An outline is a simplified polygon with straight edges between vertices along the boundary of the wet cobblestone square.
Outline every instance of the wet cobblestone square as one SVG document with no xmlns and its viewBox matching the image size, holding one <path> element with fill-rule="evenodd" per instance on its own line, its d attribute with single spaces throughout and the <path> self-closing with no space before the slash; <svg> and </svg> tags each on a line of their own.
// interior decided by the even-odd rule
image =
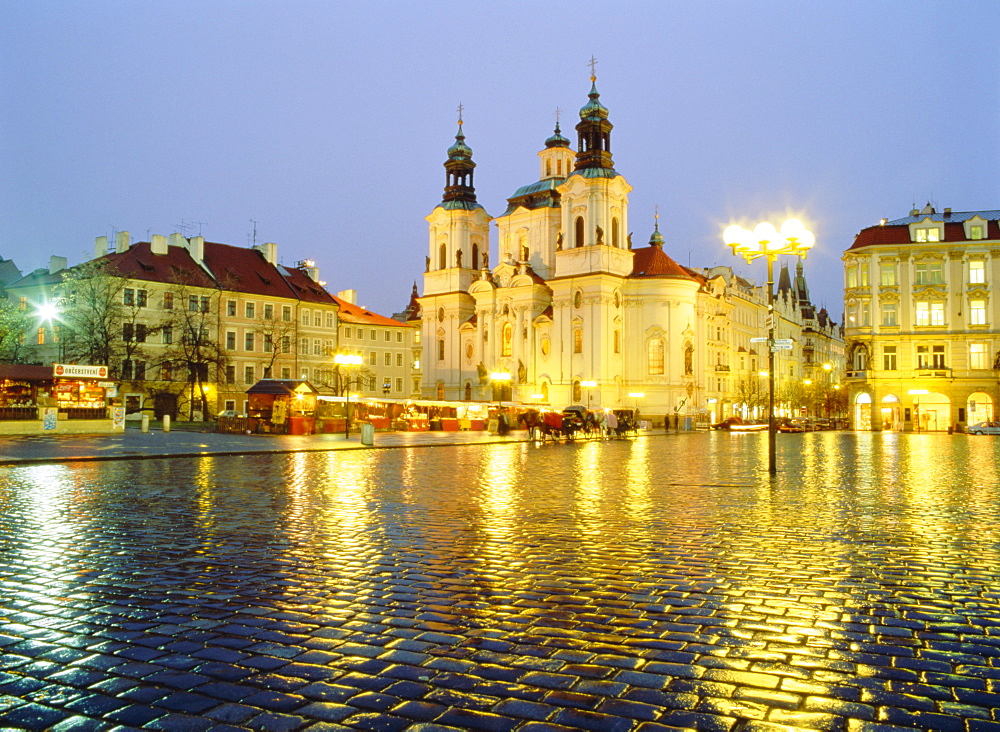
<svg viewBox="0 0 1000 732">
<path fill-rule="evenodd" d="M 575 444 L 513 444 L 33 465 L 0 468 L 0 729 L 424 729 L 767 730 L 1000 729 L 1000 441 L 970 436 L 830 433 L 780 436 L 778 478 L 766 475 L 766 436 L 693 433 Z"/>
</svg>

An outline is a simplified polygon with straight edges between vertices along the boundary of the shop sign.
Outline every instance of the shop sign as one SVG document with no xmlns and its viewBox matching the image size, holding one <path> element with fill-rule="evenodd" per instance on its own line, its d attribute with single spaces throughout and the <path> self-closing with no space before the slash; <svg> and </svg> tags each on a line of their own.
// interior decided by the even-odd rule
<svg viewBox="0 0 1000 732">
<path fill-rule="evenodd" d="M 108 376 L 108 366 L 94 366 L 71 364 L 54 364 L 54 376 L 58 378 L 97 378 L 106 379 Z"/>
</svg>

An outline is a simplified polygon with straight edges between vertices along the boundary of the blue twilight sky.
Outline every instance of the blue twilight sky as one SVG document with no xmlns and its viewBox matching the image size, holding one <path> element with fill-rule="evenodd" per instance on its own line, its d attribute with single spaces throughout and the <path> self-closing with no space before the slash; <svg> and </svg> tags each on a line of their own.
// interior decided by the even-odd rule
<svg viewBox="0 0 1000 732">
<path fill-rule="evenodd" d="M 423 271 L 427 244 L 426 217 L 442 197 L 446 151 L 454 139 L 459 101 L 464 105 L 465 133 L 475 155 L 477 196 L 489 213 L 499 216 L 514 189 L 538 179 L 537 152 L 552 132 L 556 107 L 562 110 L 562 130 L 575 143 L 574 125 L 590 87 L 588 59 L 595 54 L 601 100 L 610 110 L 614 164 L 632 185 L 629 227 L 637 247 L 648 242 L 657 205 L 667 252 L 683 265 L 731 264 L 747 276 L 763 280 L 764 264 L 742 265 L 720 241 L 724 226 L 798 214 L 814 230 L 818 245 L 805 263 L 814 301 L 841 319 L 841 253 L 860 229 L 929 202 L 958 211 L 1000 207 L 1000 58 L 995 41 L 1000 13 L 998 0 L 810 0 L 594 2 L 355 2 L 33 0 L 2 3 L 0 14 L 0 253 L 28 272 L 56 253 L 76 264 L 92 254 L 94 237 L 129 229 L 134 241 L 181 230 L 219 242 L 248 245 L 256 222 L 257 241 L 275 241 L 283 263 L 315 258 L 331 291 L 356 288 L 360 303 L 386 315 L 402 309 Z"/>
</svg>

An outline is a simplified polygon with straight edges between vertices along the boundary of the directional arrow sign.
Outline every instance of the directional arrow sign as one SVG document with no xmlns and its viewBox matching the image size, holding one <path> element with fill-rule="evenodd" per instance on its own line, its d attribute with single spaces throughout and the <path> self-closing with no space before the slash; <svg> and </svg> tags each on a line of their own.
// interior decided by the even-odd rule
<svg viewBox="0 0 1000 732">
<path fill-rule="evenodd" d="M 792 345 L 794 340 L 790 339 L 775 339 L 774 343 L 776 344 L 785 345 Z"/>
<path fill-rule="evenodd" d="M 785 344 L 774 344 L 771 349 L 772 352 L 782 350 L 792 350 L 792 346 Z"/>
<path fill-rule="evenodd" d="M 750 339 L 751 344 L 752 343 L 758 343 L 767 342 L 768 338 L 766 337 L 755 337 Z"/>
</svg>

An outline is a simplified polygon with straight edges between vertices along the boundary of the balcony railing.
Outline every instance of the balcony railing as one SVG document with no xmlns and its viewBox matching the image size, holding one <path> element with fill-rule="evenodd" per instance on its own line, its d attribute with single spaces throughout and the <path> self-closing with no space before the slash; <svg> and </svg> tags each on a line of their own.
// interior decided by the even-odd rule
<svg viewBox="0 0 1000 732">
<path fill-rule="evenodd" d="M 722 364 L 718 364 L 716 365 L 715 366 L 715 371 L 718 372 L 729 372 L 731 368 L 727 365 Z"/>
<path fill-rule="evenodd" d="M 932 367 L 919 367 L 914 370 L 914 376 L 920 378 L 949 378 L 952 373 L 952 369 L 941 366 L 934 366 Z"/>
</svg>

